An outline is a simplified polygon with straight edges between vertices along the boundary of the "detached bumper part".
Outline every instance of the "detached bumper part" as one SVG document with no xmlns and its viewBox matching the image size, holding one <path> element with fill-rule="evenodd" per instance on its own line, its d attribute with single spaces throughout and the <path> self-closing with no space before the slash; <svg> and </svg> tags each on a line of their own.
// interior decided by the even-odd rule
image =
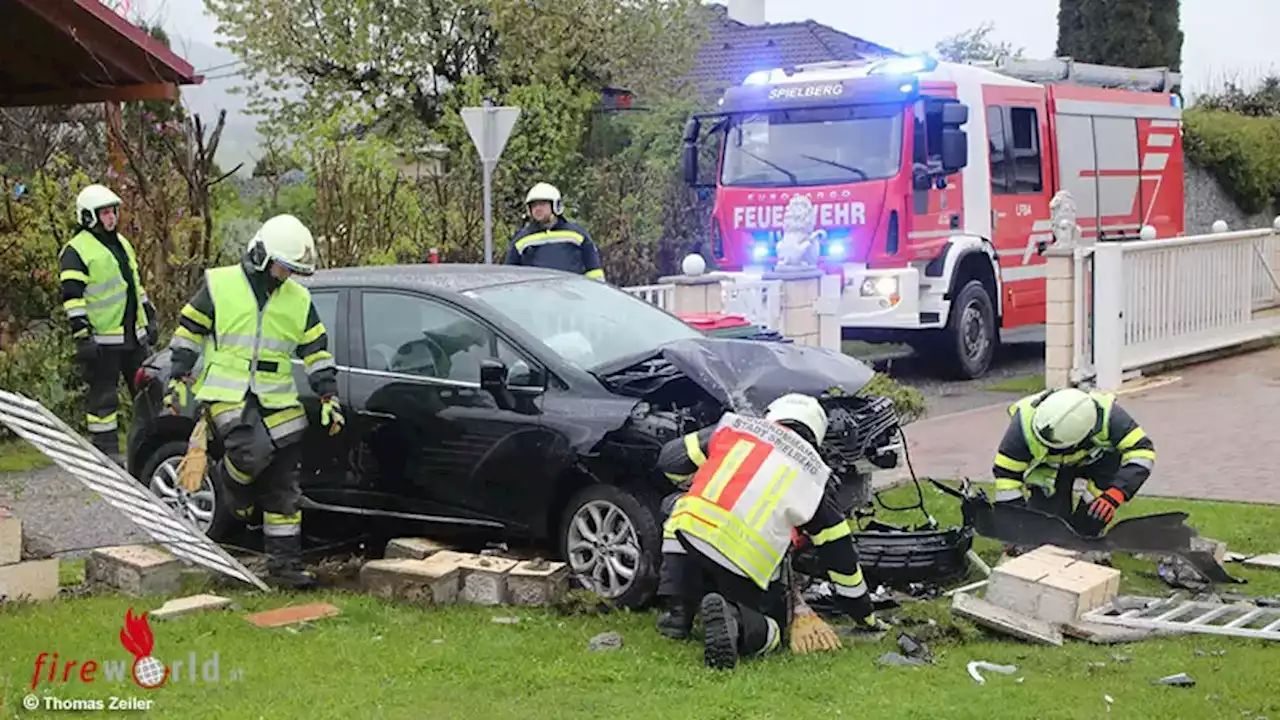
<svg viewBox="0 0 1280 720">
<path fill-rule="evenodd" d="M 905 591 L 914 583 L 944 583 L 964 577 L 968 572 L 967 552 L 971 549 L 974 536 L 973 528 L 961 527 L 939 530 L 910 530 L 872 521 L 868 530 L 852 533 L 868 587 L 883 585 Z M 795 553 L 793 564 L 796 571 L 814 578 L 821 578 L 814 548 L 807 546 Z"/>
</svg>

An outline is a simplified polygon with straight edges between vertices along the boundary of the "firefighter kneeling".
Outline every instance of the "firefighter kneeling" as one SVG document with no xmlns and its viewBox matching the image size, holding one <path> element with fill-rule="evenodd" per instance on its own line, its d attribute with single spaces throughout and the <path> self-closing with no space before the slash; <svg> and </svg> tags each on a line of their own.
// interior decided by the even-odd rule
<svg viewBox="0 0 1280 720">
<path fill-rule="evenodd" d="M 739 656 L 762 655 L 781 646 L 787 625 L 789 590 L 781 569 L 796 529 L 807 535 L 816 548 L 843 611 L 867 628 L 877 626 L 849 523 L 826 494 L 831 471 L 816 451 L 829 425 L 824 409 L 814 397 L 789 393 L 771 403 L 763 420 L 726 413 L 719 423 L 668 443 L 661 452 L 660 467 L 674 483 L 692 482 L 687 492 L 667 498 L 670 514 L 664 526 L 662 578 L 658 594 L 666 596 L 672 607 L 659 618 L 658 629 L 665 636 L 682 639 L 690 635 L 695 614 L 701 612 L 705 632 L 704 661 L 709 668 L 726 669 L 736 666 Z"/>
</svg>

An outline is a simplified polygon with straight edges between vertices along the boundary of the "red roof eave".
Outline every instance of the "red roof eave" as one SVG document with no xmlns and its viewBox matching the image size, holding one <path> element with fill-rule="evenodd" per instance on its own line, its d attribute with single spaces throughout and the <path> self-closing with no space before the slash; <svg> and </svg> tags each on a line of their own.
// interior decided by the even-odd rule
<svg viewBox="0 0 1280 720">
<path fill-rule="evenodd" d="M 190 85 L 201 84 L 204 76 L 196 75 L 193 66 L 144 30 L 106 6 L 99 0 L 74 0 L 77 6 L 127 39 L 133 44 L 144 50 L 175 76 L 169 80 L 181 85 Z"/>
</svg>

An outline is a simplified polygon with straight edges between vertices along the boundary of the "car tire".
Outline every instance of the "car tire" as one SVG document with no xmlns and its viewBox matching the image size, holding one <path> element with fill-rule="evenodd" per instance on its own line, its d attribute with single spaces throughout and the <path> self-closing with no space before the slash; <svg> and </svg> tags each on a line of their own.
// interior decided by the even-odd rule
<svg viewBox="0 0 1280 720">
<path fill-rule="evenodd" d="M 953 379 L 962 380 L 976 379 L 986 374 L 992 364 L 999 341 L 999 337 L 992 300 L 986 288 L 980 280 L 974 279 L 966 283 L 954 297 L 946 328 L 939 344 L 945 373 Z"/>
<path fill-rule="evenodd" d="M 661 563 L 661 528 L 656 513 L 656 505 L 631 492 L 609 485 L 595 484 L 580 490 L 568 501 L 561 519 L 559 537 L 561 552 L 576 583 L 595 592 L 619 607 L 639 609 L 647 605 L 655 595 Z M 586 567 L 598 568 L 605 583 L 610 582 L 609 568 L 601 564 L 610 558 L 617 560 L 634 573 L 629 583 L 619 583 L 616 588 L 601 587 L 581 570 Z M 603 547 L 597 546 L 594 550 L 583 548 L 591 542 L 580 527 L 575 529 L 575 518 L 584 520 L 587 532 L 596 532 L 597 519 L 606 522 L 606 530 L 622 527 L 623 521 L 630 530 L 624 537 L 600 537 Z M 633 545 L 635 557 L 632 563 L 629 551 L 618 548 Z"/>
<path fill-rule="evenodd" d="M 158 492 L 153 483 L 158 473 L 163 472 L 162 467 L 168 462 L 174 467 L 187 452 L 187 442 L 183 440 L 173 440 L 165 443 L 151 453 L 143 464 L 138 479 L 141 484 L 162 500 L 170 500 L 164 493 Z M 224 501 L 225 494 L 216 476 L 209 476 L 208 482 L 214 494 L 212 504 L 212 519 L 204 533 L 215 542 L 228 542 L 238 526 L 242 525 L 229 510 Z"/>
</svg>

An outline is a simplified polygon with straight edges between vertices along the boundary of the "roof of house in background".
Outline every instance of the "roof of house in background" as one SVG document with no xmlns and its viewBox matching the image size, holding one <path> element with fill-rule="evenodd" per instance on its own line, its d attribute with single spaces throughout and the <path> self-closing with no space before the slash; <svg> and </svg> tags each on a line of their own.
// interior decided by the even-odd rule
<svg viewBox="0 0 1280 720">
<path fill-rule="evenodd" d="M 693 68 L 686 78 L 695 86 L 708 95 L 719 95 L 728 87 L 739 84 L 753 71 L 816 62 L 857 60 L 872 57 L 897 56 L 899 52 L 813 21 L 748 25 L 729 18 L 727 5 L 712 4 L 705 6 L 710 16 L 709 26 L 710 36 L 699 52 Z"/>
<path fill-rule="evenodd" d="M 6 20 L 0 26 L 0 106 L 66 105 L 110 101 L 165 99 L 176 98 L 178 86 L 199 84 L 202 79 L 187 62 L 155 38 L 97 0 L 0 0 L 0 16 Z"/>
</svg>

